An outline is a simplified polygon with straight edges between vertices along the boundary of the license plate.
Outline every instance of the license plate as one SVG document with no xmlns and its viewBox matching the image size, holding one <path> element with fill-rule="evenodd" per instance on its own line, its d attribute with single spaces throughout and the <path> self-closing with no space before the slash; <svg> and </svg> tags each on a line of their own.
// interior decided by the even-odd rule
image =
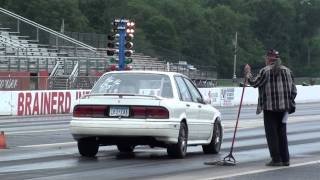
<svg viewBox="0 0 320 180">
<path fill-rule="evenodd" d="M 114 117 L 128 117 L 129 115 L 129 107 L 116 106 L 112 106 L 110 107 L 109 116 Z"/>
</svg>

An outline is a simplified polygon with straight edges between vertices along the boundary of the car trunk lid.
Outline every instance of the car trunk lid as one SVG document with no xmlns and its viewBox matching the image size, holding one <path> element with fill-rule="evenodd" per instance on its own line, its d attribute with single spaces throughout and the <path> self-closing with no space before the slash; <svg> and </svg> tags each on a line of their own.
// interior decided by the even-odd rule
<svg viewBox="0 0 320 180">
<path fill-rule="evenodd" d="M 105 105 L 138 105 L 155 106 L 159 106 L 162 98 L 157 96 L 138 95 L 132 94 L 90 94 L 80 99 L 79 104 L 86 104 Z"/>
</svg>

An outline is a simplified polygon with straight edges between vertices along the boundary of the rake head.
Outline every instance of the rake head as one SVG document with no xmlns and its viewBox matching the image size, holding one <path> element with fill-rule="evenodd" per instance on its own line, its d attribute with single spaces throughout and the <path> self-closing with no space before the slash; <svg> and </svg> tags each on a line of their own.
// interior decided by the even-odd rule
<svg viewBox="0 0 320 180">
<path fill-rule="evenodd" d="M 225 159 L 218 161 L 206 162 L 203 164 L 207 165 L 211 165 L 226 166 L 234 166 L 236 165 L 236 161 L 232 154 L 231 153 L 225 157 L 223 158 Z"/>
</svg>

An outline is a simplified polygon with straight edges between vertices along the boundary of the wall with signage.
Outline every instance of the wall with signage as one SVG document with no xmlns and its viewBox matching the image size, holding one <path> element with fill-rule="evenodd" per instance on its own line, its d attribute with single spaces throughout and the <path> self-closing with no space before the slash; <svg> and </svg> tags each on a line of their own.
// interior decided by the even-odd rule
<svg viewBox="0 0 320 180">
<path fill-rule="evenodd" d="M 8 91 L 15 90 L 24 90 L 29 89 L 30 79 L 30 73 L 28 72 L 0 72 L 0 90 L 4 90 Z"/>
<path fill-rule="evenodd" d="M 73 107 L 84 94 L 88 94 L 90 90 L 42 90 L 38 91 L 0 91 L 0 115 L 12 115 L 23 116 L 34 115 L 57 114 L 72 113 Z M 214 106 L 232 106 L 239 105 L 242 91 L 243 88 L 239 87 L 224 87 L 220 88 L 200 88 L 200 91 L 207 102 Z M 320 102 L 320 85 L 316 86 L 297 86 L 298 94 L 296 98 L 296 103 L 316 102 Z M 244 105 L 250 105 L 257 104 L 258 94 L 258 90 L 251 87 L 246 87 L 243 102 Z"/>
<path fill-rule="evenodd" d="M 59 114 L 72 113 L 73 107 L 80 97 L 91 92 L 88 90 L 52 90 L 48 91 L 0 91 L 0 104 L 3 106 L 0 110 L 0 115 L 16 115 L 21 116 L 36 115 L 55 114 Z"/>
<path fill-rule="evenodd" d="M 199 89 L 203 96 L 208 102 L 214 106 L 230 106 L 239 105 L 243 88 L 241 87 L 223 87 L 219 88 L 201 88 Z M 320 102 L 320 85 L 312 86 L 302 86 L 298 85 L 297 87 L 297 91 L 298 93 L 296 98 L 296 102 L 298 103 L 315 102 Z M 257 89 L 250 87 L 246 87 L 245 90 L 243 101 L 244 106 L 245 105 L 252 105 L 257 104 L 258 96 L 258 89 Z"/>
</svg>

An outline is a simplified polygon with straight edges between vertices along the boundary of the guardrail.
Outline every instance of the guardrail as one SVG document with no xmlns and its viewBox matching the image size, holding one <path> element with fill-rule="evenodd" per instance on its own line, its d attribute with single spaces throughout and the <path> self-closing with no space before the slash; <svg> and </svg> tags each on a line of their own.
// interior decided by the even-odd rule
<svg viewBox="0 0 320 180">
<path fill-rule="evenodd" d="M 56 64 L 53 69 L 51 73 L 48 78 L 49 86 L 49 87 L 47 88 L 52 89 L 53 85 L 53 83 L 55 80 L 55 78 L 59 72 L 59 69 L 61 72 L 60 67 L 63 63 L 62 61 L 57 61 Z"/>
<path fill-rule="evenodd" d="M 69 84 L 69 86 L 70 88 L 72 83 L 73 84 L 78 76 L 79 74 L 79 64 L 78 61 L 74 67 L 73 71 L 72 72 L 69 76 L 68 80 Z"/>
<path fill-rule="evenodd" d="M 53 84 L 54 78 L 49 78 L 49 75 L 45 76 L 32 76 L 27 72 L 18 72 L 18 74 L 8 75 L 3 75 L 3 72 L 0 71 L 0 91 L 17 90 L 43 90 L 50 89 L 50 84 Z M 73 76 L 72 78 L 68 77 L 66 81 L 67 87 L 61 89 L 91 89 L 99 77 L 103 72 L 95 74 L 88 76 Z M 214 81 L 206 80 L 208 81 L 197 80 L 193 80 L 199 89 L 200 88 L 225 87 L 239 87 L 242 80 L 239 80 L 239 83 L 232 84 L 232 79 L 224 80 L 219 79 Z M 306 84 L 302 83 L 296 83 L 299 85 L 308 87 L 312 87 L 312 85 L 307 86 Z M 302 81 L 307 78 L 297 78 Z M 221 83 L 221 81 L 227 81 L 230 83 Z M 318 78 L 317 81 L 320 85 L 320 78 Z M 96 73 L 95 71 L 90 73 Z"/>
</svg>

